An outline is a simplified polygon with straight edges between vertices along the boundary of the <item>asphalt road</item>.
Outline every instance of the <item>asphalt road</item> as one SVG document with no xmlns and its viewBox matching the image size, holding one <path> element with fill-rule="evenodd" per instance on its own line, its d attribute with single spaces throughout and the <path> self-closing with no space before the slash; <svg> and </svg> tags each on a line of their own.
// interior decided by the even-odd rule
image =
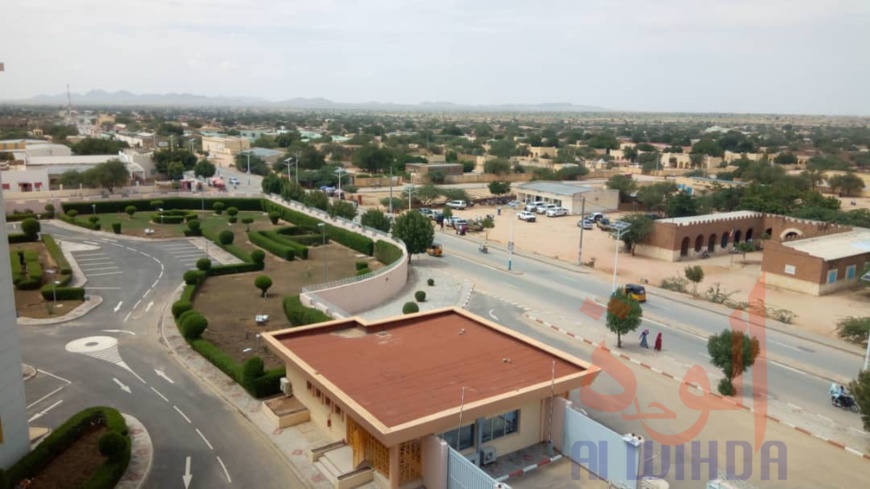
<svg viewBox="0 0 870 489">
<path fill-rule="evenodd" d="M 180 366 L 159 343 L 157 321 L 185 271 L 204 253 L 183 240 L 176 242 L 151 242 L 127 241 L 120 237 L 91 235 L 43 224 L 44 231 L 69 241 L 86 244 L 92 249 L 75 252 L 74 256 L 88 278 L 86 290 L 103 298 L 102 304 L 82 318 L 58 325 L 22 327 L 23 361 L 41 370 L 40 375 L 25 384 L 30 416 L 36 425 L 57 426 L 77 411 L 92 405 L 108 405 L 139 418 L 148 430 L 155 448 L 154 463 L 146 487 L 184 487 L 182 479 L 190 457 L 191 488 L 222 487 L 233 485 L 241 487 L 302 487 L 301 483 L 274 447 L 261 433 L 206 386 Z"/>
<path fill-rule="evenodd" d="M 479 254 L 476 243 L 457 238 L 448 232 L 437 232 L 436 239 L 445 244 L 444 264 L 454 273 L 475 282 L 475 289 L 503 298 L 532 309 L 575 319 L 585 324 L 594 323 L 605 329 L 604 316 L 597 320 L 578 311 L 584 300 L 593 300 L 609 295 L 612 285 L 590 274 L 583 274 L 531 259 L 513 256 L 512 270 L 523 275 L 507 273 L 507 252 L 490 248 L 490 254 Z M 860 416 L 831 407 L 827 393 L 830 382 L 813 374 L 816 368 L 840 371 L 842 376 L 853 377 L 862 364 L 861 357 L 767 329 L 767 353 L 769 361 L 767 387 L 759 386 L 758 390 L 785 402 L 790 402 L 811 411 L 822 413 L 846 427 L 861 428 Z M 717 333 L 728 326 L 728 318 L 660 297 L 653 297 L 643 306 L 645 313 L 668 319 L 663 322 L 645 320 L 643 327 L 664 331 L 665 349 L 669 355 L 684 363 L 705 365 L 710 363 L 706 352 L 707 334 Z M 518 310 L 503 302 L 492 309 L 501 324 L 519 328 Z M 794 362 L 807 365 L 807 369 L 797 369 L 777 361 L 776 357 L 784 357 Z M 682 327 L 673 327 L 677 323 L 687 323 L 697 332 L 685 332 Z M 745 384 L 752 386 L 751 372 L 746 372 Z M 623 342 L 637 342 L 633 334 Z M 487 309 L 481 313 L 485 317 L 491 317 Z"/>
</svg>

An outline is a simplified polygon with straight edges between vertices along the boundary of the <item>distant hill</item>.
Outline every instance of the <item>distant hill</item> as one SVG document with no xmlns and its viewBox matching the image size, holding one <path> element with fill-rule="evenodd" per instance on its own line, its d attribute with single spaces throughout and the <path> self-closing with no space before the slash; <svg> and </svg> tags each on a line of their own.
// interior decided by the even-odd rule
<svg viewBox="0 0 870 489">
<path fill-rule="evenodd" d="M 71 94 L 73 106 L 176 106 L 199 107 L 253 107 L 279 109 L 340 110 L 413 111 L 479 111 L 506 112 L 609 112 L 609 109 L 565 103 L 480 105 L 465 105 L 442 101 L 427 101 L 417 104 L 400 104 L 372 101 L 360 103 L 350 103 L 336 102 L 323 98 L 296 98 L 280 101 L 271 101 L 254 97 L 211 97 L 186 93 L 150 94 L 135 94 L 127 91 L 109 92 L 101 90 L 93 90 L 83 94 Z M 56 95 L 40 95 L 27 99 L 8 102 L 29 105 L 67 105 L 67 94 Z"/>
</svg>

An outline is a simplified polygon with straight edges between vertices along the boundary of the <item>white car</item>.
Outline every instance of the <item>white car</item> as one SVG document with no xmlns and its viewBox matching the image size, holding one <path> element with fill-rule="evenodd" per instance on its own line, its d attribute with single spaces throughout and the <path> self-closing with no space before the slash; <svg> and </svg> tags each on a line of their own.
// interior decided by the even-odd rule
<svg viewBox="0 0 870 489">
<path fill-rule="evenodd" d="M 467 205 L 466 201 L 462 200 L 455 200 L 447 203 L 446 206 L 454 209 L 458 209 L 461 210 L 466 209 Z"/>
<path fill-rule="evenodd" d="M 536 211 L 539 215 L 540 214 L 546 215 L 549 210 L 556 209 L 558 206 L 554 204 L 542 204 L 537 207 Z"/>
<path fill-rule="evenodd" d="M 561 207 L 556 207 L 554 208 L 548 209 L 546 212 L 546 216 L 549 217 L 554 217 L 567 216 L 569 211 L 565 208 Z"/>
<path fill-rule="evenodd" d="M 234 176 L 230 176 L 228 179 L 228 183 L 231 185 L 239 185 L 240 183 L 238 178 Z"/>
<path fill-rule="evenodd" d="M 534 213 L 527 211 L 523 211 L 519 213 L 518 214 L 518 219 L 523 220 L 529 222 L 534 222 L 536 221 L 536 217 Z"/>
<path fill-rule="evenodd" d="M 578 227 L 582 227 L 585 230 L 589 230 L 593 229 L 594 225 L 594 221 L 591 219 L 587 218 L 581 220 L 577 222 Z"/>
</svg>

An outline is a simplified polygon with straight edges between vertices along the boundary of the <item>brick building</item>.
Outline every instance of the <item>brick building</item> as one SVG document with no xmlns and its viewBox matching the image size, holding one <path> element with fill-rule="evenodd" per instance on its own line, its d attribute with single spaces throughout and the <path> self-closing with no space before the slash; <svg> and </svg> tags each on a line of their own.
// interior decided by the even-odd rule
<svg viewBox="0 0 870 489">
<path fill-rule="evenodd" d="M 711 255 L 730 253 L 739 242 L 757 240 L 764 235 L 769 237 L 764 246 L 761 270 L 768 273 L 766 282 L 771 285 L 814 295 L 827 294 L 850 286 L 857 282 L 866 262 L 870 259 L 870 230 L 829 223 L 749 211 L 737 211 L 725 213 L 657 220 L 645 242 L 636 246 L 636 254 L 668 261 L 698 260 L 705 252 Z"/>
</svg>

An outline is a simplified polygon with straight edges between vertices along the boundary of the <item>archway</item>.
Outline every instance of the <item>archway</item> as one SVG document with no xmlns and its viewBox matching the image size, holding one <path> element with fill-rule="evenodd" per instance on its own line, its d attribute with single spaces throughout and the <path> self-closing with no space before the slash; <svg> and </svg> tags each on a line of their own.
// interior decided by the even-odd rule
<svg viewBox="0 0 870 489">
<path fill-rule="evenodd" d="M 780 240 L 787 240 L 802 237 L 804 233 L 800 229 L 792 228 L 788 228 L 780 233 Z"/>
<path fill-rule="evenodd" d="M 742 236 L 742 232 L 741 230 L 737 230 L 734 232 L 733 241 L 734 245 L 737 245 L 740 241 Z"/>
<path fill-rule="evenodd" d="M 728 247 L 729 239 L 729 234 L 730 233 L 726 232 L 722 234 L 720 246 L 722 249 L 726 249 Z"/>
<path fill-rule="evenodd" d="M 746 241 L 751 241 L 753 237 L 753 228 L 749 228 L 746 233 Z"/>
<path fill-rule="evenodd" d="M 684 257 L 688 256 L 688 254 L 690 243 L 690 238 L 688 237 L 684 237 L 681 243 L 680 252 L 680 257 Z"/>
<path fill-rule="evenodd" d="M 768 237 L 769 238 L 773 237 L 773 232 L 772 228 L 767 228 L 764 232 Z"/>
<path fill-rule="evenodd" d="M 712 254 L 715 250 L 715 246 L 717 241 L 717 235 L 714 233 L 709 236 L 707 247 L 707 251 Z"/>
<path fill-rule="evenodd" d="M 695 241 L 695 245 L 694 248 L 695 252 L 700 252 L 703 246 L 703 237 L 702 235 L 698 235 Z"/>
</svg>

